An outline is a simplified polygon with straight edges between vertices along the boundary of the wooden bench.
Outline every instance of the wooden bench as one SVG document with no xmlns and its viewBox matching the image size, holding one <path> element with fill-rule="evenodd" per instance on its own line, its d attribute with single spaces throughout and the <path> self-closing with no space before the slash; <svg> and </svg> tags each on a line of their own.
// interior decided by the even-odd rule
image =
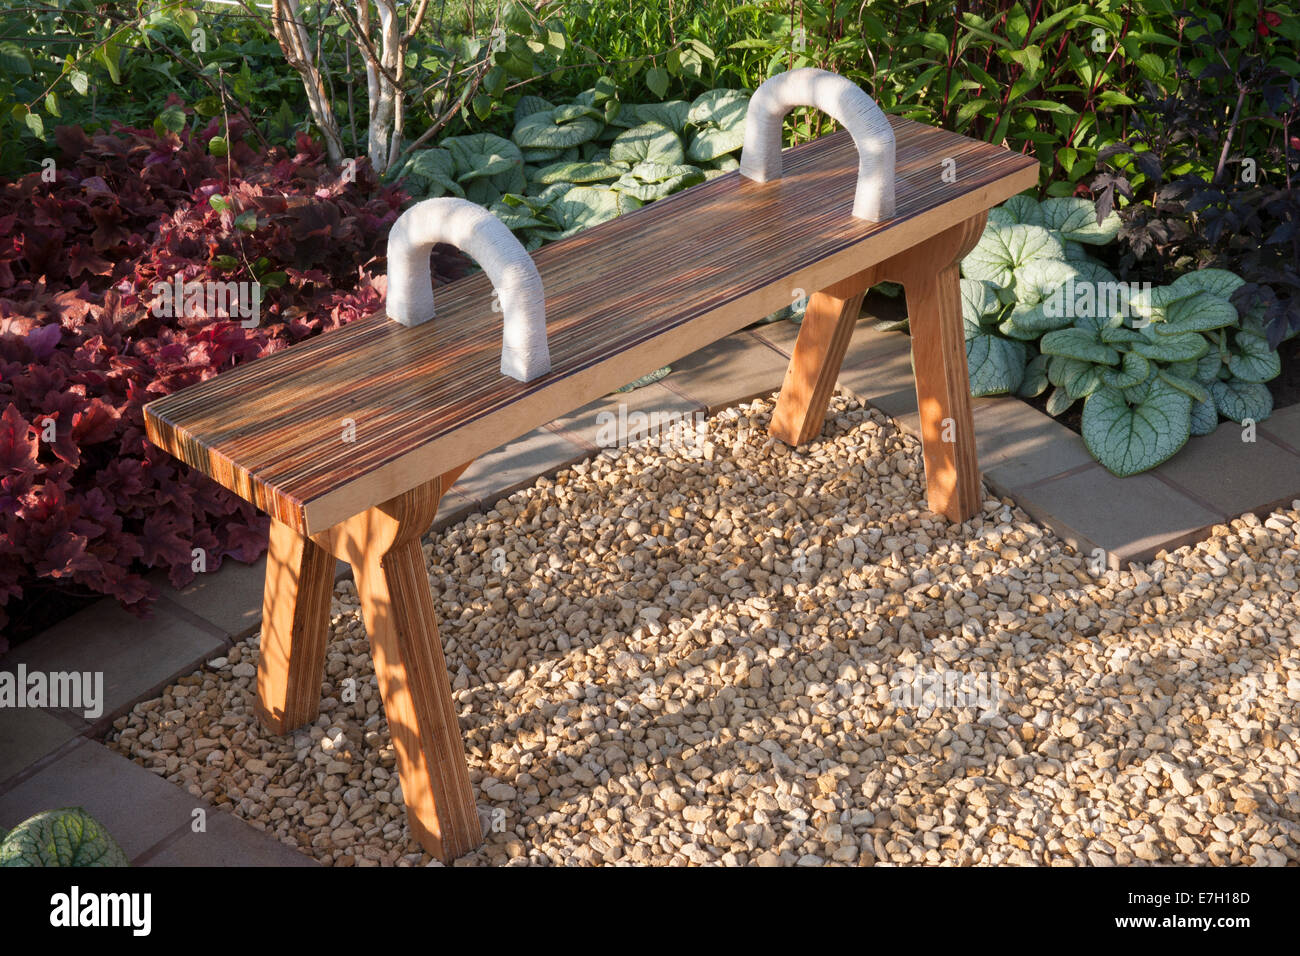
<svg viewBox="0 0 1300 956">
<path fill-rule="evenodd" d="M 411 832 L 430 853 L 446 861 L 462 855 L 483 840 L 419 541 L 434 521 L 441 496 L 474 458 L 788 305 L 796 288 L 813 290 L 771 421 L 770 433 L 796 446 L 818 435 L 864 293 L 879 280 L 901 281 L 907 296 L 929 506 L 953 520 L 967 520 L 981 507 L 959 294 L 959 262 L 981 234 L 989 208 L 1037 183 L 1036 160 L 901 118 L 889 118 L 895 165 L 892 216 L 877 223 L 855 216 L 861 156 L 849 129 L 785 151 L 781 178 L 755 182 L 753 169 L 733 172 L 540 249 L 533 257 L 544 291 L 550 371 L 525 382 L 501 374 L 502 322 L 487 273 L 474 274 L 437 290 L 437 319 L 408 327 L 378 314 L 153 402 L 145 409 L 148 437 L 272 516 L 257 683 L 259 717 L 272 732 L 286 733 L 317 718 L 336 556 L 352 565 L 395 749 Z"/>
</svg>

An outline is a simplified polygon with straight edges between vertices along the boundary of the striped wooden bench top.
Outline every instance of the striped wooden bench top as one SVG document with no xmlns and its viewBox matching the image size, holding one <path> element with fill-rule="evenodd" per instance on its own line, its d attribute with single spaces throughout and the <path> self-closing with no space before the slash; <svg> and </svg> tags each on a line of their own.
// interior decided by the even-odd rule
<svg viewBox="0 0 1300 956">
<path fill-rule="evenodd" d="M 733 172 L 542 248 L 533 256 L 545 288 L 552 372 L 527 384 L 500 374 L 502 316 L 491 309 L 492 291 L 481 272 L 436 290 L 437 316 L 432 322 L 408 328 L 377 314 L 150 403 L 144 410 L 150 440 L 300 533 L 310 536 L 382 503 L 790 303 L 798 288 L 810 295 L 889 258 L 1037 184 L 1038 161 L 1005 149 L 892 116 L 896 140 L 897 216 L 880 224 L 852 218 L 858 155 L 848 134 L 842 131 L 786 151 L 784 178 L 757 184 Z M 955 162 L 956 182 L 943 181 L 945 159 Z M 342 440 L 348 419 L 355 423 L 355 441 Z"/>
</svg>

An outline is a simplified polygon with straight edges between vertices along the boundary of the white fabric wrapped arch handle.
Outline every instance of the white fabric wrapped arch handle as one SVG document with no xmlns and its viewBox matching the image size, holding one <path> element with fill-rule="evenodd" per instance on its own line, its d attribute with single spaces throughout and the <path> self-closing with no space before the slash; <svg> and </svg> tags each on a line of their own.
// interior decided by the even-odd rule
<svg viewBox="0 0 1300 956">
<path fill-rule="evenodd" d="M 843 76 L 818 68 L 800 68 L 777 75 L 762 83 L 750 99 L 746 119 L 744 142 L 740 164 L 740 174 L 760 183 L 778 179 L 782 176 L 781 128 L 785 115 L 796 106 L 811 106 L 829 114 L 849 131 L 859 151 L 859 171 L 853 213 L 855 217 L 875 222 L 893 217 L 895 213 L 895 139 L 892 127 L 883 111 L 865 92 Z"/>
<path fill-rule="evenodd" d="M 526 383 L 548 373 L 551 368 L 545 322 L 545 299 L 541 279 L 531 257 L 507 227 L 486 208 L 464 199 L 447 197 L 423 200 L 404 212 L 391 227 L 387 247 L 388 273 L 387 316 L 404 325 L 415 326 L 435 318 L 430 259 L 431 250 L 437 242 L 453 245 L 478 262 L 498 293 L 504 324 L 501 373 Z"/>
</svg>

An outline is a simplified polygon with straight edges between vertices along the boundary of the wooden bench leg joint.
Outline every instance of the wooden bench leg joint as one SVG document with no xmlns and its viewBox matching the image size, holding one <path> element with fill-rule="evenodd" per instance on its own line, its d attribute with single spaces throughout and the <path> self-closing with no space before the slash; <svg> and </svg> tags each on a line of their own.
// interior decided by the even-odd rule
<svg viewBox="0 0 1300 956">
<path fill-rule="evenodd" d="M 420 539 L 433 523 L 444 486 L 455 476 L 449 473 L 308 539 L 281 524 L 273 529 L 265 595 L 263 649 L 259 672 L 259 715 L 268 728 L 281 734 L 314 719 L 318 712 L 335 556 L 352 564 L 386 716 L 388 720 L 412 835 L 433 855 L 448 863 L 482 843 L 482 831 L 470 781 Z"/>
</svg>

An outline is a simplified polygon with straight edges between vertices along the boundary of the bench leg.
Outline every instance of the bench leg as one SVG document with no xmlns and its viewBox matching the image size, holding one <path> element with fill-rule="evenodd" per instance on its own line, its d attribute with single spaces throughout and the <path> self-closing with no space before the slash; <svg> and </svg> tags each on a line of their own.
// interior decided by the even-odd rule
<svg viewBox="0 0 1300 956">
<path fill-rule="evenodd" d="M 820 433 L 826 412 L 865 293 L 872 281 L 869 270 L 815 293 L 809 301 L 769 427 L 770 434 L 793 446 L 803 445 Z"/>
<path fill-rule="evenodd" d="M 324 673 L 330 602 L 334 583 L 335 559 L 330 553 L 291 528 L 273 519 L 270 531 L 265 580 L 255 709 L 263 726 L 275 734 L 285 734 L 314 721 L 318 715 Z"/>
<path fill-rule="evenodd" d="M 953 521 L 965 521 L 979 512 L 981 505 L 980 474 L 977 459 L 960 295 L 960 261 L 975 244 L 983 230 L 987 214 L 980 214 L 907 251 L 881 266 L 882 277 L 901 282 L 906 292 L 929 507 Z"/>
<path fill-rule="evenodd" d="M 370 641 L 380 691 L 396 752 L 402 790 L 412 834 L 429 853 L 448 863 L 482 843 L 482 833 L 469 775 L 420 540 L 432 524 L 442 492 L 443 479 L 437 479 L 316 536 L 335 554 L 351 562 Z"/>
</svg>

